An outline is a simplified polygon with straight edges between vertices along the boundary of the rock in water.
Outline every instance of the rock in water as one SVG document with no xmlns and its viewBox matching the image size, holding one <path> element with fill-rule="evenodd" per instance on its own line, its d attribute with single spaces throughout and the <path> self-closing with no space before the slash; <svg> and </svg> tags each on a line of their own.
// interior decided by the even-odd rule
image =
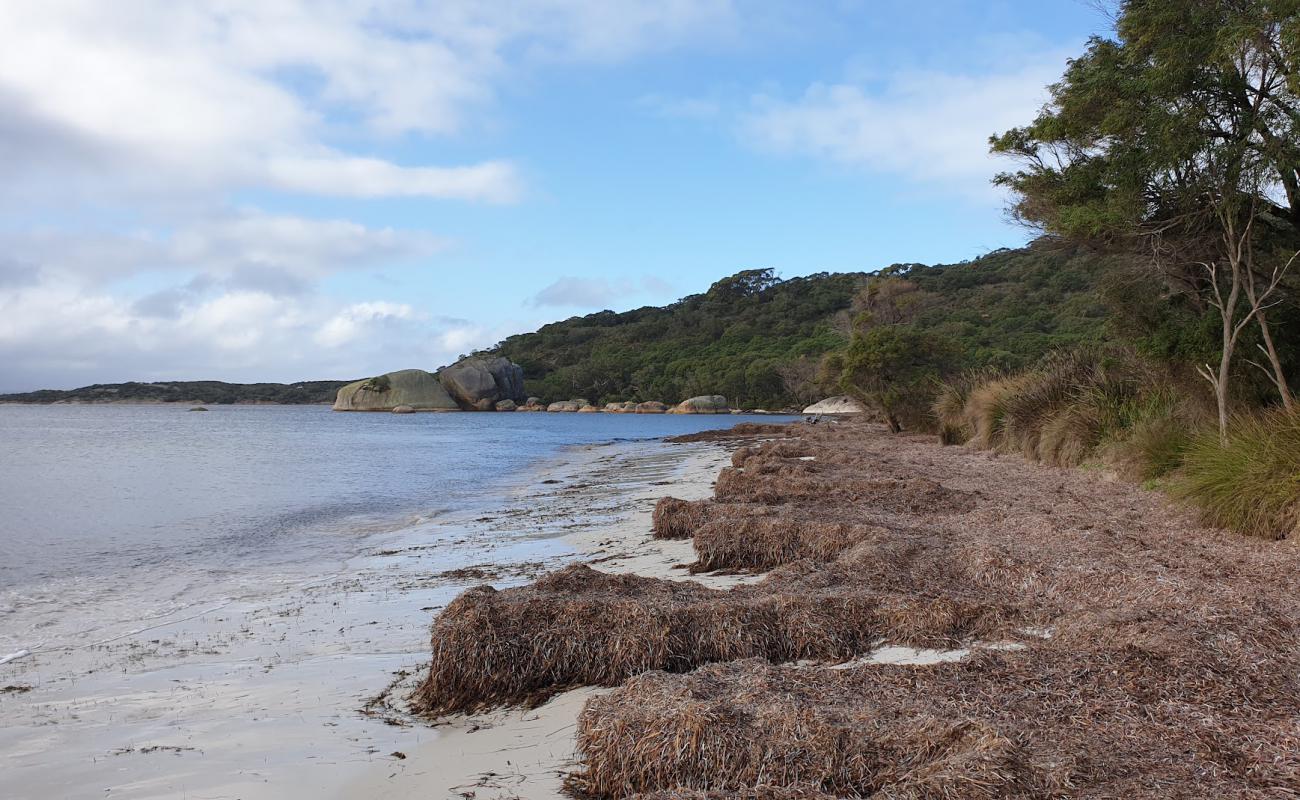
<svg viewBox="0 0 1300 800">
<path fill-rule="evenodd" d="M 683 401 L 673 408 L 669 413 L 682 414 L 712 414 L 727 413 L 731 410 L 725 397 L 720 395 L 693 397 Z"/>
<path fill-rule="evenodd" d="M 546 410 L 550 412 L 577 412 L 582 408 L 582 404 L 576 401 L 558 401 L 550 404 Z"/>
<path fill-rule="evenodd" d="M 647 401 L 635 405 L 635 413 L 640 414 L 662 414 L 667 412 L 668 408 L 664 403 L 657 401 Z"/>
<path fill-rule="evenodd" d="M 503 357 L 490 358 L 477 356 L 471 356 L 443 369 L 438 377 L 446 391 L 466 410 L 491 410 L 499 400 L 510 400 L 517 404 L 524 401 L 522 368 Z"/>
<path fill-rule="evenodd" d="M 392 413 L 397 414 L 406 414 L 415 413 L 415 409 L 409 405 L 400 405 L 392 408 Z"/>
<path fill-rule="evenodd" d="M 506 399 L 497 402 L 495 405 L 495 410 L 501 412 L 509 412 L 516 411 L 518 406 L 514 400 Z"/>
<path fill-rule="evenodd" d="M 454 411 L 460 408 L 432 373 L 417 369 L 407 369 L 348 384 L 339 389 L 333 408 L 337 411 L 392 411 L 403 405 L 414 411 Z"/>
<path fill-rule="evenodd" d="M 844 395 L 827 398 L 803 409 L 803 414 L 856 414 L 865 413 L 866 410 L 860 402 L 849 396 Z"/>
</svg>

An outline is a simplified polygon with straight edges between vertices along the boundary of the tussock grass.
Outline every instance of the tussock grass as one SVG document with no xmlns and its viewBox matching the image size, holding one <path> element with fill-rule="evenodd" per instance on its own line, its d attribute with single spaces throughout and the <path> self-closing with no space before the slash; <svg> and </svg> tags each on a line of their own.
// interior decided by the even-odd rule
<svg viewBox="0 0 1300 800">
<path fill-rule="evenodd" d="M 939 385 L 931 410 L 939 430 L 940 442 L 945 445 L 965 444 L 975 437 L 974 420 L 967 414 L 971 391 L 1004 376 L 999 372 L 990 368 L 965 372 Z"/>
<path fill-rule="evenodd" d="M 737 571 L 764 571 L 805 558 L 821 561 L 831 560 L 863 541 L 878 540 L 891 536 L 890 532 L 881 527 L 844 522 L 801 518 L 791 515 L 713 520 L 698 529 L 694 537 L 694 547 L 698 561 L 689 568 L 695 573 L 720 570 Z"/>
<path fill-rule="evenodd" d="M 1233 420 L 1227 445 L 1222 446 L 1216 431 L 1203 433 L 1191 439 L 1182 452 L 1182 476 L 1175 486 L 1176 493 L 1199 507 L 1206 522 L 1270 540 L 1300 535 L 1300 414 L 1278 411 Z"/>
</svg>

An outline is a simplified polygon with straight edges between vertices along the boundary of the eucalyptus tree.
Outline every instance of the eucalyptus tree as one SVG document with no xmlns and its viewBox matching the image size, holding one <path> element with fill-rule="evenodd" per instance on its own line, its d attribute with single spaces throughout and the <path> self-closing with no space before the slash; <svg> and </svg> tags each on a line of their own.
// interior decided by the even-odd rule
<svg viewBox="0 0 1300 800">
<path fill-rule="evenodd" d="M 1139 254 L 1178 290 L 1189 292 L 1219 314 L 1222 331 L 1219 366 L 1200 369 L 1214 387 L 1222 433 L 1228 426 L 1233 354 L 1246 325 L 1258 326 L 1265 368 L 1288 409 L 1294 405 L 1267 311 L 1293 293 L 1285 278 L 1300 237 L 1300 0 L 1128 0 L 1118 5 L 1113 38 L 1094 37 L 1050 90 L 1051 100 L 1031 123 L 990 138 L 993 151 L 1016 159 L 1019 167 L 994 179 L 1014 193 L 1013 216 L 1050 234 L 1110 250 Z"/>
</svg>

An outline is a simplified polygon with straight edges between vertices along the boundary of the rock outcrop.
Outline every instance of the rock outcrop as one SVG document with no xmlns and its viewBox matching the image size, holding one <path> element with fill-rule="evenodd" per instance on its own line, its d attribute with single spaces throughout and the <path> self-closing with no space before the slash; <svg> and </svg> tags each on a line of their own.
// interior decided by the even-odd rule
<svg viewBox="0 0 1300 800">
<path fill-rule="evenodd" d="M 583 404 L 573 400 L 567 401 L 557 401 L 547 406 L 546 410 L 549 412 L 557 412 L 576 413 L 581 409 Z"/>
<path fill-rule="evenodd" d="M 345 385 L 338 390 L 333 408 L 337 411 L 379 411 L 390 412 L 405 405 L 415 411 L 452 411 L 460 409 L 458 405 L 443 387 L 435 375 L 420 369 L 408 369 L 382 375 Z"/>
<path fill-rule="evenodd" d="M 728 413 L 730 408 L 726 398 L 720 395 L 711 395 L 693 397 L 683 401 L 673 408 L 669 413 L 680 414 L 713 414 Z"/>
<path fill-rule="evenodd" d="M 635 413 L 637 404 L 635 402 L 628 401 L 624 402 L 611 402 L 606 405 L 604 411 L 607 413 Z"/>
<path fill-rule="evenodd" d="M 866 409 L 860 402 L 846 395 L 827 398 L 803 409 L 803 414 L 856 414 L 865 413 Z"/>
<path fill-rule="evenodd" d="M 590 404 L 585 404 L 578 409 L 579 413 L 600 413 L 602 409 L 594 405 Z"/>
<path fill-rule="evenodd" d="M 465 410 L 492 410 L 498 401 L 509 400 L 517 404 L 525 401 L 522 368 L 503 357 L 491 357 L 471 356 L 443 369 L 438 375 L 438 379 L 451 397 Z"/>
<path fill-rule="evenodd" d="M 635 413 L 640 414 L 662 414 L 667 412 L 668 406 L 662 402 L 656 401 L 648 401 L 639 403 L 635 407 Z"/>
<path fill-rule="evenodd" d="M 516 411 L 518 407 L 515 401 L 510 399 L 499 400 L 495 405 L 495 410 L 499 412 L 511 412 Z"/>
</svg>

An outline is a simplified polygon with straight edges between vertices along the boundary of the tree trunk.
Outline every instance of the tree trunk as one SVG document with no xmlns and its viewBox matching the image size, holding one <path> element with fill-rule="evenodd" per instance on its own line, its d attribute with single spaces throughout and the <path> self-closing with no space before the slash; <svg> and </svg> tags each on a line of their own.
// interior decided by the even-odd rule
<svg viewBox="0 0 1300 800">
<path fill-rule="evenodd" d="M 1265 345 L 1264 350 L 1268 357 L 1273 374 L 1275 384 L 1281 397 L 1284 408 L 1289 412 L 1294 409 L 1294 400 L 1274 345 L 1269 326 L 1266 320 L 1264 309 L 1260 309 L 1257 314 L 1263 340 Z"/>
</svg>

